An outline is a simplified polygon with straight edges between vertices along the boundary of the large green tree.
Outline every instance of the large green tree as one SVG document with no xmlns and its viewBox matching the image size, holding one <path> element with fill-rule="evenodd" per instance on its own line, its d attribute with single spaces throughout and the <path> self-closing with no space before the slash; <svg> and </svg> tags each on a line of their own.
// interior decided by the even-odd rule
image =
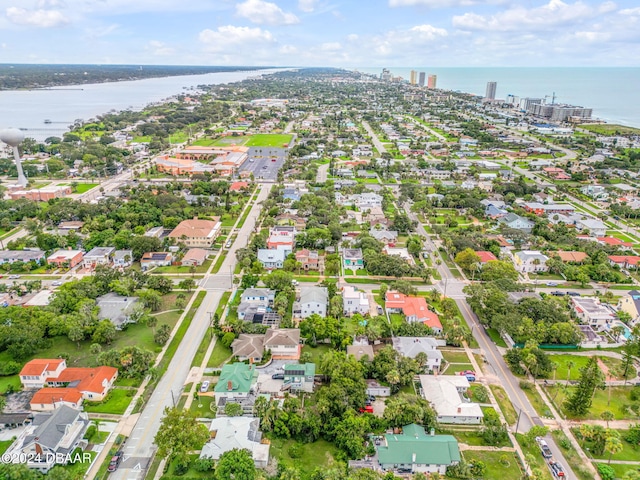
<svg viewBox="0 0 640 480">
<path fill-rule="evenodd" d="M 251 452 L 245 449 L 237 449 L 235 448 L 222 454 L 219 459 L 215 471 L 215 480 L 256 480 L 256 469 Z"/>
<path fill-rule="evenodd" d="M 154 439 L 154 443 L 158 446 L 158 454 L 162 457 L 168 457 L 170 460 L 175 458 L 179 461 L 184 461 L 190 451 L 201 449 L 209 437 L 209 433 L 204 425 L 198 422 L 194 413 L 173 408 L 165 408 L 160 427 Z"/>
<path fill-rule="evenodd" d="M 597 357 L 591 357 L 586 365 L 580 371 L 580 379 L 576 388 L 565 401 L 565 406 L 569 413 L 575 416 L 581 416 L 586 414 L 591 408 L 596 389 L 600 388 L 604 388 L 604 376 L 598 365 L 598 361 Z"/>
</svg>

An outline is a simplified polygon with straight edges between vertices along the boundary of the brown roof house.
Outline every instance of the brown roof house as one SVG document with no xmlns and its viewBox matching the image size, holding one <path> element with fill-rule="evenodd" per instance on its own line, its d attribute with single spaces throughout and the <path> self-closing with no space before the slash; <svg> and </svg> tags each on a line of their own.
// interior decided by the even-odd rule
<svg viewBox="0 0 640 480">
<path fill-rule="evenodd" d="M 211 247 L 220 233 L 221 227 L 221 223 L 218 218 L 211 220 L 203 220 L 196 218 L 182 221 L 168 236 L 177 240 L 184 241 L 186 246 L 191 247 L 211 248 Z"/>
</svg>

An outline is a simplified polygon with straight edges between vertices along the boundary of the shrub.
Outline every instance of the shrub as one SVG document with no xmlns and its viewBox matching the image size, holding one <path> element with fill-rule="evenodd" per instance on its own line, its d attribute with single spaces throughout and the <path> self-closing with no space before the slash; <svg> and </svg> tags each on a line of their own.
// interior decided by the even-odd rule
<svg viewBox="0 0 640 480">
<path fill-rule="evenodd" d="M 205 472 L 212 471 L 214 468 L 215 463 L 213 459 L 207 458 L 199 458 L 195 460 L 194 465 L 194 469 L 199 472 Z"/>
<path fill-rule="evenodd" d="M 97 429 L 95 425 L 92 425 L 88 427 L 84 436 L 85 439 L 91 439 L 96 433 Z"/>
<path fill-rule="evenodd" d="M 294 443 L 296 444 L 291 445 L 288 450 L 288 455 L 293 459 L 301 458 L 303 453 L 302 449 L 302 445 L 298 443 Z"/>
<path fill-rule="evenodd" d="M 520 380 L 519 385 L 522 390 L 531 390 L 533 387 L 532 383 L 525 381 L 521 381 Z"/>
<path fill-rule="evenodd" d="M 486 403 L 489 399 L 489 397 L 488 392 L 486 387 L 482 385 L 480 385 L 474 389 L 474 395 L 476 399 L 477 399 L 479 403 Z"/>
<path fill-rule="evenodd" d="M 7 362 L 2 362 L 0 365 L 0 376 L 7 376 L 17 374 L 21 369 L 20 363 L 13 361 L 9 361 Z"/>
<path fill-rule="evenodd" d="M 597 468 L 598 472 L 603 480 L 614 480 L 616 476 L 615 477 L 615 472 L 613 468 L 608 465 L 599 463 L 598 465 L 597 463 Z"/>
</svg>

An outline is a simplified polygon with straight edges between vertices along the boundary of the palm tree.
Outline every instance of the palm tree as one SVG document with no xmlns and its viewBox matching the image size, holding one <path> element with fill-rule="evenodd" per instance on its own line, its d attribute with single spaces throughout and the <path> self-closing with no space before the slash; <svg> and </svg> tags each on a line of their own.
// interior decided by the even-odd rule
<svg viewBox="0 0 640 480">
<path fill-rule="evenodd" d="M 568 372 L 567 377 L 567 382 L 569 381 L 570 377 L 571 370 L 575 365 L 575 363 L 573 361 L 569 360 L 566 365 L 567 367 Z"/>
<path fill-rule="evenodd" d="M 609 453 L 608 464 L 610 464 L 612 456 L 622 451 L 623 447 L 622 443 L 618 437 L 612 435 L 607 437 L 605 441 L 605 450 Z"/>
<path fill-rule="evenodd" d="M 615 418 L 613 413 L 609 410 L 605 410 L 600 414 L 600 418 L 604 421 L 606 422 L 606 428 L 609 429 L 609 422 Z"/>
</svg>

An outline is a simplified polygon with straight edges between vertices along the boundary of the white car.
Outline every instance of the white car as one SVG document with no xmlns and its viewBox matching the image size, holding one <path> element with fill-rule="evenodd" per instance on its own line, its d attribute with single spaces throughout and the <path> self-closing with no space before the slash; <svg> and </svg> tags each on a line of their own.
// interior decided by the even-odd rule
<svg viewBox="0 0 640 480">
<path fill-rule="evenodd" d="M 201 393 L 207 392 L 210 384 L 211 383 L 207 380 L 206 380 L 202 382 L 200 390 Z"/>
<path fill-rule="evenodd" d="M 11 275 L 7 278 L 12 279 L 19 279 L 20 277 L 20 275 Z"/>
<path fill-rule="evenodd" d="M 50 284 L 53 286 L 61 286 L 62 284 L 62 282 L 60 281 L 54 281 Z"/>
</svg>

